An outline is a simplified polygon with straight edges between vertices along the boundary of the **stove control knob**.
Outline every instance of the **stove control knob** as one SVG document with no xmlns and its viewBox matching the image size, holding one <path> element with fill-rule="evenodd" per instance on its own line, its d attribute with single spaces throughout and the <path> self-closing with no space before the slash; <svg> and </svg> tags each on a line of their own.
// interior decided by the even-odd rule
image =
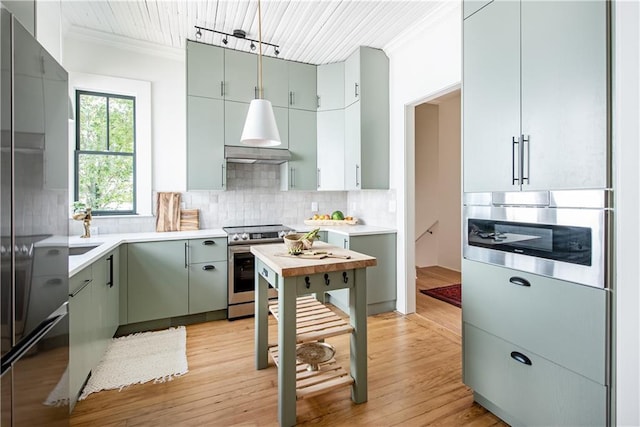
<svg viewBox="0 0 640 427">
<path fill-rule="evenodd" d="M 233 241 L 236 241 L 240 239 L 239 235 L 237 233 L 233 235 L 232 238 Z"/>
<path fill-rule="evenodd" d="M 278 236 L 279 238 L 283 238 L 285 236 L 286 232 L 282 230 L 278 232 Z"/>
<path fill-rule="evenodd" d="M 243 241 L 244 240 L 248 240 L 249 239 L 249 235 L 247 233 L 243 233 L 241 237 Z"/>
</svg>

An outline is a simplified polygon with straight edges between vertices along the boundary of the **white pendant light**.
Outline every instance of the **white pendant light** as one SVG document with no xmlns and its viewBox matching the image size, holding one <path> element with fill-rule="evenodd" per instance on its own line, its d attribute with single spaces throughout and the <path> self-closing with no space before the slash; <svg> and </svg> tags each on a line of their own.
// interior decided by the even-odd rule
<svg viewBox="0 0 640 427">
<path fill-rule="evenodd" d="M 262 76 L 262 44 L 261 21 L 261 9 L 260 0 L 258 0 L 259 45 L 258 64 L 258 98 L 251 101 L 241 138 L 241 142 L 246 145 L 261 147 L 268 147 L 280 145 L 281 143 L 280 137 L 272 107 L 271 102 L 262 98 L 263 91 Z"/>
</svg>

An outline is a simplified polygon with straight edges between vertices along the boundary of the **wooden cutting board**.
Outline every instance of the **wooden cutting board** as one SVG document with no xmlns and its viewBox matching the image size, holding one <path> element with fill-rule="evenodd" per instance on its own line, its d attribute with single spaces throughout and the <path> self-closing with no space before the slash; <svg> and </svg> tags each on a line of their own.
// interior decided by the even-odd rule
<svg viewBox="0 0 640 427">
<path fill-rule="evenodd" d="M 156 217 L 156 232 L 178 231 L 180 226 L 180 213 L 181 193 L 177 192 L 158 192 L 157 196 Z"/>
<path fill-rule="evenodd" d="M 190 231 L 199 230 L 199 209 L 182 209 L 180 215 L 180 231 Z"/>
</svg>

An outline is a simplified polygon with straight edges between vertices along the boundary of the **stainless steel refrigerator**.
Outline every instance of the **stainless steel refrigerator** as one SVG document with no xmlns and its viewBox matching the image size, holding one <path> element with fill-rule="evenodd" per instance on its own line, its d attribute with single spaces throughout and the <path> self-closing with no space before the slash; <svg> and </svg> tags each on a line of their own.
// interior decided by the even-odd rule
<svg viewBox="0 0 640 427">
<path fill-rule="evenodd" d="M 69 118 L 67 73 L 7 10 L 0 8 L 0 50 L 1 70 L 0 93 L 1 139 L 0 186 L 1 276 L 0 288 L 1 348 L 1 426 L 49 426 L 68 425 L 68 364 L 69 344 L 67 306 L 68 294 L 68 134 Z"/>
</svg>

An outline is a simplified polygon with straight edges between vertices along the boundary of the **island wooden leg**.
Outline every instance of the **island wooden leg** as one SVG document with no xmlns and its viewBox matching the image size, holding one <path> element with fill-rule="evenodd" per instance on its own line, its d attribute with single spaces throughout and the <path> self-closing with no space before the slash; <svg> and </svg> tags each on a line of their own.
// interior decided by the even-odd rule
<svg viewBox="0 0 640 427">
<path fill-rule="evenodd" d="M 367 307 L 366 284 L 366 269 L 358 269 L 354 271 L 355 274 L 353 286 L 350 288 L 349 299 L 350 321 L 353 328 L 350 339 L 350 371 L 354 381 L 352 388 L 352 400 L 356 403 L 362 403 L 368 400 L 367 388 Z"/>
<path fill-rule="evenodd" d="M 255 344 L 256 370 L 264 369 L 268 367 L 268 282 L 261 277 L 257 269 L 255 271 L 255 320 Z"/>
<path fill-rule="evenodd" d="M 296 422 L 296 296 L 296 278 L 285 279 L 280 276 L 278 290 L 278 307 L 279 311 L 278 336 L 279 367 L 278 372 L 278 417 L 281 426 L 294 426 Z"/>
</svg>

